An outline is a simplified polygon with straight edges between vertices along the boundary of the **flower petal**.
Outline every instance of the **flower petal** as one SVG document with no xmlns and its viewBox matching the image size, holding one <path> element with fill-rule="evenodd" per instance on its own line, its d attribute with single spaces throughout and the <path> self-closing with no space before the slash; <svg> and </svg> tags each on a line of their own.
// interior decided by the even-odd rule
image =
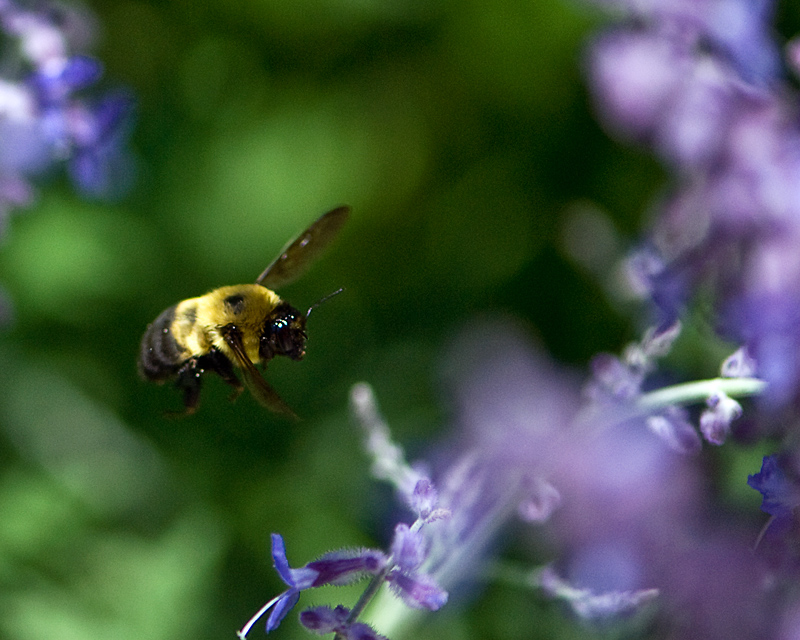
<svg viewBox="0 0 800 640">
<path fill-rule="evenodd" d="M 272 631 L 278 627 L 283 619 L 299 600 L 300 594 L 299 590 L 293 589 L 288 589 L 276 603 L 273 608 L 267 621 L 266 630 L 268 632 Z"/>
</svg>

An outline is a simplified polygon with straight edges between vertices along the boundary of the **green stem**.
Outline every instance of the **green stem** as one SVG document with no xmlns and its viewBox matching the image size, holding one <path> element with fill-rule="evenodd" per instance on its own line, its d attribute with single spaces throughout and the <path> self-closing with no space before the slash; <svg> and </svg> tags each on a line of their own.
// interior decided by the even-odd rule
<svg viewBox="0 0 800 640">
<path fill-rule="evenodd" d="M 579 414 L 576 423 L 579 427 L 596 429 L 630 419 L 656 413 L 670 406 L 681 405 L 690 405 L 702 402 L 715 393 L 721 392 L 731 397 L 747 397 L 762 394 L 768 384 L 764 381 L 756 378 L 715 378 L 669 386 L 645 393 L 631 403 L 608 406 L 590 405 Z"/>
<path fill-rule="evenodd" d="M 762 394 L 766 386 L 766 382 L 756 378 L 716 378 L 708 380 L 697 381 L 665 387 L 642 395 L 637 401 L 636 406 L 645 413 L 656 411 L 675 404 L 692 404 L 703 401 L 716 392 L 722 392 L 731 397 L 744 397 Z"/>
</svg>

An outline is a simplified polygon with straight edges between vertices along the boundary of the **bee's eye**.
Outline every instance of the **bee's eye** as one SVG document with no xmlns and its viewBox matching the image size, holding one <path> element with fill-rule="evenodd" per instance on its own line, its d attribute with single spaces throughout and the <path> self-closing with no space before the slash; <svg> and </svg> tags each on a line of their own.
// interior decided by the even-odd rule
<svg viewBox="0 0 800 640">
<path fill-rule="evenodd" d="M 261 340 L 260 351 L 262 359 L 266 361 L 277 355 L 284 355 L 296 360 L 301 359 L 305 354 L 306 337 L 305 328 L 305 317 L 301 315 L 294 309 L 286 305 L 271 316 L 268 320 Z"/>
</svg>

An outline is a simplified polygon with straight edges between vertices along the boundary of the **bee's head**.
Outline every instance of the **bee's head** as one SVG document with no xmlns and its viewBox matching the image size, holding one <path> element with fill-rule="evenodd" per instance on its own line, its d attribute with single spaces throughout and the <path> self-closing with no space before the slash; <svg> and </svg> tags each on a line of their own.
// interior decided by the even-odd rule
<svg viewBox="0 0 800 640">
<path fill-rule="evenodd" d="M 307 335 L 305 330 L 307 317 L 286 303 L 282 303 L 271 312 L 266 320 L 260 341 L 259 354 L 263 361 L 267 361 L 276 355 L 283 355 L 295 360 L 301 360 L 305 354 Z"/>
</svg>

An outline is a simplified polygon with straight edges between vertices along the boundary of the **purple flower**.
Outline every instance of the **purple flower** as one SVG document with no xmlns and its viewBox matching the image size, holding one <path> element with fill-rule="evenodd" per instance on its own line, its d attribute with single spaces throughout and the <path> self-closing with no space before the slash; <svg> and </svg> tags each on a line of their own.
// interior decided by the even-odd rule
<svg viewBox="0 0 800 640">
<path fill-rule="evenodd" d="M 751 357 L 746 348 L 743 347 L 738 349 L 724 361 L 721 367 L 721 375 L 728 378 L 751 377 L 755 376 L 757 367 L 755 360 Z"/>
<path fill-rule="evenodd" d="M 413 608 L 435 611 L 445 605 L 448 599 L 448 593 L 440 588 L 434 579 L 429 575 L 398 570 L 394 570 L 387 577 L 387 581 L 395 592 L 400 596 L 407 605 Z"/>
<path fill-rule="evenodd" d="M 586 395 L 594 400 L 606 399 L 623 400 L 628 400 L 638 395 L 641 391 L 645 372 L 633 367 L 626 366 L 620 359 L 613 355 L 601 353 L 594 356 L 591 363 L 593 379 L 586 389 Z"/>
<path fill-rule="evenodd" d="M 410 607 L 419 609 L 438 610 L 447 602 L 448 596 L 447 592 L 440 588 L 430 576 L 418 571 L 428 557 L 428 543 L 420 528 L 412 527 L 401 523 L 396 526 L 394 538 L 391 546 L 392 552 L 392 560 L 395 566 L 385 578 L 393 589 Z"/>
<path fill-rule="evenodd" d="M 427 519 L 432 513 L 438 501 L 438 495 L 430 479 L 423 477 L 416 484 L 409 501 L 412 509 L 423 520 Z"/>
<path fill-rule="evenodd" d="M 270 632 L 278 627 L 286 615 L 298 602 L 301 591 L 329 584 L 336 585 L 348 584 L 369 575 L 378 575 L 387 564 L 387 557 L 379 551 L 367 549 L 338 551 L 329 553 L 298 569 L 292 569 L 287 560 L 283 538 L 278 534 L 273 533 L 271 538 L 273 559 L 275 568 L 281 578 L 289 588 L 281 594 L 267 603 L 245 626 L 238 634 L 240 638 L 244 638 L 254 623 L 269 610 L 272 609 L 266 624 L 266 631 Z"/>
<path fill-rule="evenodd" d="M 695 454 L 700 451 L 702 444 L 699 434 L 693 425 L 689 422 L 686 410 L 679 407 L 669 407 L 666 411 L 646 417 L 646 425 L 648 429 L 664 441 L 671 449 L 684 454 Z"/>
<path fill-rule="evenodd" d="M 618 30 L 605 35 L 594 43 L 590 64 L 590 72 L 601 115 L 607 124 L 617 133 L 633 139 L 645 141 L 650 139 L 657 124 L 669 105 L 690 64 L 687 53 L 675 43 L 665 38 L 655 38 L 652 34 L 630 30 Z"/>
<path fill-rule="evenodd" d="M 578 386 L 527 346 L 523 332 L 512 322 L 494 316 L 490 321 L 474 323 L 459 335 L 443 358 L 454 403 L 453 411 L 458 429 L 450 455 L 434 468 L 433 476 L 438 490 L 439 506 L 450 512 L 448 519 L 420 529 L 426 541 L 427 557 L 420 568 L 440 589 L 430 585 L 427 577 L 408 573 L 391 575 L 394 590 L 410 604 L 415 600 L 427 607 L 440 605 L 444 594 L 438 590 L 464 591 L 484 565 L 484 557 L 499 544 L 499 531 L 516 518 L 539 524 L 553 517 L 561 505 L 561 488 L 551 481 L 554 468 L 560 465 L 564 428 L 574 418 L 578 395 Z"/>
<path fill-rule="evenodd" d="M 767 403 L 774 407 L 786 406 L 800 389 L 800 260 L 796 251 L 800 238 L 800 122 L 796 117 L 797 94 L 780 75 L 779 51 L 770 35 L 773 3 L 767 0 L 624 0 L 617 3 L 634 19 L 597 37 L 590 49 L 589 72 L 595 100 L 602 120 L 616 134 L 649 146 L 672 170 L 672 185 L 656 206 L 657 219 L 647 245 L 629 264 L 637 290 L 643 286 L 665 319 L 677 318 L 699 290 L 712 301 L 718 313 L 718 326 L 723 336 L 747 347 L 748 354 L 758 363 L 760 376 L 768 383 Z M 707 412 L 703 420 L 706 436 L 719 443 L 727 432 L 727 418 Z"/>
<path fill-rule="evenodd" d="M 341 638 L 348 640 L 388 640 L 383 636 L 376 633 L 372 628 L 365 624 L 356 622 L 348 623 L 350 612 L 347 608 L 340 606 L 333 608 L 321 606 L 303 611 L 300 616 L 301 624 L 309 630 L 321 635 L 336 633 Z"/>
<path fill-rule="evenodd" d="M 669 353 L 673 343 L 680 334 L 681 326 L 678 321 L 659 328 L 649 330 L 640 343 L 633 343 L 627 347 L 622 359 L 610 354 L 600 353 L 593 358 L 591 364 L 593 377 L 584 387 L 584 395 L 592 401 L 601 403 L 606 402 L 617 403 L 631 401 L 640 395 L 647 375 L 655 369 L 657 360 Z"/>
<path fill-rule="evenodd" d="M 780 610 L 786 594 L 773 580 L 769 566 L 761 554 L 753 553 L 753 538 L 728 521 L 721 528 L 708 524 L 700 530 L 680 528 L 674 531 L 666 549 L 652 548 L 660 591 L 663 620 L 662 625 L 671 631 L 670 636 L 678 638 L 702 638 L 706 640 L 725 640 L 732 638 L 755 640 L 774 638 Z M 684 547 L 682 540 L 690 542 Z M 691 538 L 681 537 L 691 533 Z"/>
<path fill-rule="evenodd" d="M 672 406 L 651 414 L 637 404 L 647 396 L 640 388 L 676 339 L 677 329 L 650 332 L 642 341 L 627 348 L 622 358 L 607 357 L 612 375 L 595 379 L 588 412 L 573 413 L 561 404 L 574 407 L 576 392 L 569 379 L 537 355 L 514 325 L 493 323 L 469 330 L 458 341 L 455 356 L 457 414 L 474 438 L 474 457 L 454 476 L 456 491 L 451 499 L 448 483 L 438 478 L 440 500 L 453 514 L 448 526 L 433 531 L 430 561 L 424 565 L 431 575 L 449 588 L 457 576 L 464 580 L 469 568 L 479 564 L 482 552 L 464 553 L 464 548 L 482 549 L 476 539 L 486 540 L 514 514 L 496 507 L 522 498 L 525 491 L 536 491 L 546 507 L 547 517 L 533 521 L 547 532 L 558 558 L 550 572 L 539 574 L 539 583 L 547 593 L 566 600 L 576 614 L 591 621 L 633 613 L 646 603 L 658 601 L 661 610 L 677 612 L 673 620 L 664 620 L 664 634 L 685 637 L 694 624 L 707 630 L 706 638 L 725 637 L 711 632 L 717 624 L 724 629 L 739 625 L 751 632 L 766 620 L 768 594 L 746 576 L 766 576 L 767 565 L 760 559 L 753 559 L 746 535 L 735 535 L 729 545 L 714 544 L 721 534 L 702 515 L 711 512 L 710 496 L 704 491 L 699 458 L 682 455 L 687 451 L 698 452 L 700 440 L 686 413 Z M 738 553 L 744 554 L 740 565 L 716 567 L 713 554 L 725 552 L 731 564 Z M 687 545 L 702 549 L 692 563 L 684 559 Z M 714 566 L 720 577 L 696 569 L 704 563 Z M 457 550 L 462 550 L 455 567 L 444 568 Z M 726 617 L 737 621 L 732 626 L 719 623 Z M 617 379 L 635 382 L 618 386 Z M 448 535 L 443 545 L 435 537 Z"/>
<path fill-rule="evenodd" d="M 579 616 L 593 618 L 633 612 L 638 606 L 651 600 L 657 590 L 665 636 L 688 637 L 698 628 L 697 637 L 712 639 L 734 637 L 737 626 L 742 631 L 737 637 L 758 639 L 760 630 L 768 628 L 771 598 L 780 597 L 766 588 L 769 565 L 762 557 L 753 557 L 752 546 L 757 533 L 745 531 L 735 517 L 722 526 L 734 529 L 734 533 L 719 529 L 713 496 L 707 491 L 700 456 L 685 456 L 646 429 L 647 419 L 637 418 L 616 424 L 608 423 L 596 430 L 587 425 L 586 433 L 571 432 L 570 449 L 559 456 L 559 466 L 549 479 L 561 494 L 561 504 L 547 525 L 560 550 L 555 565 L 566 584 L 573 588 L 567 600 Z M 694 549 L 696 555 L 687 558 L 687 549 Z M 684 426 L 685 433 L 693 433 L 692 427 Z M 696 435 L 690 440 L 697 445 Z"/>
<path fill-rule="evenodd" d="M 126 149 L 127 128 L 133 101 L 129 96 L 109 96 L 93 101 L 84 96 L 85 91 L 96 84 L 102 75 L 102 65 L 81 51 L 88 45 L 89 16 L 45 2 L 30 8 L 9 0 L 0 1 L 0 30 L 9 42 L 16 42 L 16 50 L 8 45 L 3 61 L 6 68 L 15 70 L 15 75 L 0 75 L 0 219 L 12 209 L 29 204 L 32 199 L 31 181 L 41 174 L 65 163 L 76 186 L 83 194 L 91 197 L 106 198 L 122 195 L 130 185 L 133 173 L 131 160 Z"/>
<path fill-rule="evenodd" d="M 335 632 L 343 628 L 351 611 L 341 605 L 334 608 L 323 606 L 308 609 L 302 612 L 300 618 L 302 624 L 308 629 L 322 635 Z"/>
<path fill-rule="evenodd" d="M 518 515 L 523 521 L 531 523 L 545 523 L 561 505 L 562 497 L 557 488 L 542 478 L 527 478 L 523 481 L 527 487 L 525 495 L 518 508 Z"/>
<path fill-rule="evenodd" d="M 93 85 L 101 78 L 103 71 L 101 64 L 92 58 L 82 55 L 76 55 L 70 58 L 63 58 L 57 63 L 50 63 L 35 70 L 33 74 L 27 79 L 28 86 L 33 90 L 38 104 L 42 110 L 54 109 L 58 110 L 71 98 L 72 94 Z"/>
<path fill-rule="evenodd" d="M 389 428 L 378 411 L 371 388 L 365 383 L 355 385 L 351 391 L 350 397 L 353 413 L 364 429 L 366 437 L 365 449 L 372 458 L 372 473 L 374 477 L 390 482 L 396 489 L 405 503 L 418 513 L 424 505 L 419 498 L 429 495 L 424 482 L 429 482 L 427 476 L 418 469 L 413 468 L 406 462 L 402 448 L 392 441 Z"/>
<path fill-rule="evenodd" d="M 566 601 L 578 616 L 587 620 L 600 620 L 608 618 L 614 618 L 622 614 L 634 612 L 644 604 L 658 597 L 659 593 L 657 589 L 644 589 L 633 591 L 609 591 L 602 593 L 596 593 L 589 589 L 576 588 L 560 577 L 552 567 L 546 567 L 539 575 L 539 584 L 548 596 L 560 598 Z"/>
<path fill-rule="evenodd" d="M 718 391 L 707 398 L 707 409 L 700 415 L 700 429 L 707 441 L 716 445 L 723 444 L 730 430 L 731 422 L 742 415 L 742 407 L 737 401 Z"/>
<path fill-rule="evenodd" d="M 758 363 L 759 376 L 769 383 L 769 394 L 767 399 L 772 406 L 785 405 L 795 396 L 800 378 L 800 292 L 800 272 L 792 273 L 795 249 L 790 252 L 788 244 L 781 241 L 781 246 L 776 242 L 765 244 L 757 249 L 765 259 L 764 252 L 769 251 L 773 254 L 769 260 L 772 265 L 751 263 L 754 269 L 747 275 L 754 287 L 738 291 L 725 310 L 726 329 L 736 338 L 744 341 Z M 787 241 L 800 241 L 800 233 Z"/>
<path fill-rule="evenodd" d="M 292 569 L 287 561 L 283 539 L 279 534 L 272 534 L 272 552 L 274 565 L 279 575 L 289 588 L 263 606 L 237 634 L 243 640 L 256 621 L 271 609 L 266 626 L 267 633 L 276 629 L 298 601 L 301 591 L 326 585 L 345 585 L 370 575 L 374 578 L 367 593 L 373 593 L 383 581 L 387 582 L 395 593 L 410 607 L 421 609 L 436 610 L 446 603 L 449 594 L 438 586 L 433 578 L 421 571 L 421 566 L 427 558 L 427 541 L 420 533 L 420 528 L 443 518 L 442 510 L 437 508 L 434 499 L 436 491 L 428 479 L 417 482 L 417 491 L 426 507 L 423 511 L 427 517 L 420 517 L 412 526 L 397 524 L 389 558 L 380 551 L 370 549 L 342 550 L 330 552 L 298 569 Z M 311 609 L 301 614 L 301 622 L 308 628 L 321 634 L 335 632 L 345 638 L 369 640 L 381 638 L 369 626 L 355 622 L 360 609 L 354 614 L 340 605 L 333 609 L 326 607 Z"/>
<path fill-rule="evenodd" d="M 74 146 L 74 153 L 68 165 L 69 174 L 77 188 L 86 196 L 104 199 L 114 199 L 125 193 L 130 187 L 135 176 L 135 171 L 130 155 L 126 152 L 125 143 L 129 118 L 133 110 L 133 99 L 127 94 L 108 95 L 88 109 L 74 110 L 73 115 L 77 125 L 73 128 Z"/>
<path fill-rule="evenodd" d="M 748 477 L 747 484 L 763 495 L 761 510 L 780 520 L 794 519 L 794 510 L 800 505 L 800 483 L 797 478 L 790 479 L 780 462 L 777 455 L 763 457 L 761 470 L 757 473 Z"/>
<path fill-rule="evenodd" d="M 730 60 L 742 76 L 755 83 L 768 83 L 780 73 L 780 58 L 778 48 L 773 40 L 770 22 L 772 18 L 774 4 L 773 0 L 595 0 L 599 4 L 613 5 L 627 12 L 632 22 L 645 25 L 651 30 L 672 34 L 678 33 L 688 41 L 704 47 L 715 54 Z"/>
<path fill-rule="evenodd" d="M 298 569 L 294 570 L 289 567 L 285 552 L 285 545 L 282 538 L 279 534 L 272 534 L 272 554 L 275 568 L 281 578 L 290 588 L 275 600 L 266 627 L 268 632 L 277 628 L 287 613 L 299 600 L 301 590 L 310 588 L 319 575 L 316 571 L 308 569 Z"/>
<path fill-rule="evenodd" d="M 419 530 L 414 530 L 404 523 L 400 523 L 395 528 L 395 533 L 391 548 L 393 561 L 397 564 L 399 568 L 405 571 L 412 571 L 419 568 L 427 555 L 426 543 L 425 538 L 421 535 Z"/>
<path fill-rule="evenodd" d="M 327 553 L 299 569 L 290 569 L 285 554 L 285 548 L 282 537 L 278 534 L 272 534 L 272 552 L 276 570 L 290 588 L 301 590 L 328 584 L 337 585 L 349 584 L 367 575 L 375 575 L 381 572 L 386 565 L 388 559 L 382 552 L 370 549 L 342 550 Z"/>
<path fill-rule="evenodd" d="M 573 405 L 546 392 L 562 385 L 518 348 L 494 322 L 488 335 L 478 331 L 462 340 L 448 360 L 454 364 L 452 370 L 461 374 L 469 369 L 457 360 L 463 356 L 489 365 L 480 384 L 471 379 L 458 393 L 468 437 L 459 439 L 457 454 L 435 474 L 438 502 L 419 510 L 419 518 L 414 526 L 398 525 L 392 547 L 395 566 L 386 577 L 394 592 L 410 607 L 435 610 L 443 606 L 449 597 L 448 590 L 468 583 L 480 567 L 480 561 L 500 528 L 518 513 L 533 521 L 546 519 L 558 505 L 558 493 L 535 469 L 528 470 L 527 454 L 534 450 L 546 457 L 548 452 L 526 437 L 530 426 L 541 430 L 542 443 L 558 426 L 560 418 L 571 414 Z M 369 388 L 358 384 L 352 394 L 355 413 L 367 432 L 369 446 L 376 458 L 373 468 L 401 490 L 416 473 L 404 461 L 401 449 L 390 442 L 387 425 L 380 416 Z M 494 381 L 511 381 L 526 388 L 524 396 L 512 397 L 505 386 L 495 387 Z M 417 493 L 428 485 L 425 477 L 415 481 Z M 493 397 L 494 391 L 500 391 L 502 398 Z M 483 381 L 490 381 L 489 389 L 483 387 Z M 479 422 L 485 416 L 490 425 Z M 473 406 L 477 414 L 468 413 Z"/>
</svg>

